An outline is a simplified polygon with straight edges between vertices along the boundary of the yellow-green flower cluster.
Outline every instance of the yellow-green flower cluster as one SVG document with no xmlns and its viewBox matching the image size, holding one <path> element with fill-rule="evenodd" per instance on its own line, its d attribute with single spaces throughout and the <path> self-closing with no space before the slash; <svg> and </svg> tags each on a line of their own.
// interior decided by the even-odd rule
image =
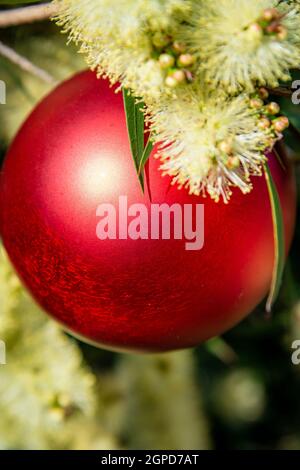
<svg viewBox="0 0 300 470">
<path fill-rule="evenodd" d="M 113 83 L 118 82 L 144 101 L 154 141 L 162 143 L 159 154 L 162 160 L 162 170 L 172 176 L 174 183 L 187 188 L 193 194 L 208 194 L 217 201 L 221 198 L 228 203 L 234 185 L 239 187 L 244 194 L 252 189 L 250 176 L 261 174 L 266 152 L 271 149 L 288 124 L 287 119 L 278 115 L 280 111 L 275 103 L 268 107 L 264 101 L 269 97 L 266 88 L 276 87 L 280 81 L 290 79 L 290 70 L 300 66 L 300 2 L 296 0 L 219 0 L 214 2 L 205 0 L 54 0 L 58 7 L 58 22 L 70 35 L 70 39 L 80 44 L 80 51 L 86 54 L 88 64 L 101 75 L 108 76 Z"/>
<path fill-rule="evenodd" d="M 215 2 L 209 2 L 205 0 L 198 0 L 193 2 L 193 12 L 188 28 L 182 28 L 182 36 L 199 60 L 199 73 L 203 73 L 208 83 L 215 87 L 222 85 L 228 92 L 233 93 L 243 90 L 252 91 L 258 85 L 274 87 L 278 86 L 280 80 L 286 81 L 290 78 L 289 69 L 298 68 L 300 63 L 300 6 L 297 2 L 272 0 L 219 0 Z"/>
<path fill-rule="evenodd" d="M 89 65 L 101 74 L 109 77 L 112 83 L 121 82 L 123 86 L 133 90 L 136 95 L 148 100 L 157 99 L 165 92 L 165 75 L 158 59 L 157 51 L 162 50 L 176 31 L 179 23 L 183 21 L 190 8 L 189 3 L 181 0 L 61 0 L 55 0 L 59 10 L 59 22 L 70 35 L 70 39 L 81 45 L 81 52 L 86 54 Z"/>
<path fill-rule="evenodd" d="M 198 195 L 208 193 L 216 202 L 221 198 L 227 202 L 232 194 L 232 186 L 238 186 L 243 193 L 248 193 L 252 188 L 250 175 L 261 175 L 263 162 L 267 160 L 264 153 L 279 136 L 266 116 L 267 110 L 256 108 L 257 99 L 251 99 L 245 94 L 230 99 L 225 93 L 203 91 L 204 87 L 199 89 L 192 84 L 188 92 L 182 90 L 178 95 L 178 99 L 162 101 L 159 110 L 154 106 L 151 110 L 150 125 L 158 140 L 163 143 L 160 147 L 159 156 L 162 160 L 162 170 L 173 177 L 173 182 L 188 189 L 190 193 Z M 260 125 L 268 120 L 270 126 Z"/>
</svg>

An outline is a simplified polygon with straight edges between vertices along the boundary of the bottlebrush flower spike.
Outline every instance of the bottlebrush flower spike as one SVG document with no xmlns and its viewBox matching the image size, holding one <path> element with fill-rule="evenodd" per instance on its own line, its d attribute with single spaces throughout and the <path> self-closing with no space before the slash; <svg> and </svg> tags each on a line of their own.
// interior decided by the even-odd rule
<svg viewBox="0 0 300 470">
<path fill-rule="evenodd" d="M 55 0 L 58 10 L 58 22 L 70 35 L 70 39 L 81 45 L 80 51 L 86 54 L 88 63 L 92 68 L 97 70 L 100 75 L 108 76 L 112 83 L 121 82 L 124 87 L 133 90 L 135 94 L 149 100 L 158 98 L 160 93 L 169 91 L 165 83 L 165 73 L 159 61 L 159 56 L 171 43 L 173 34 L 178 28 L 178 22 L 181 22 L 189 10 L 189 2 L 177 0 Z"/>
<path fill-rule="evenodd" d="M 199 72 L 204 72 L 207 82 L 214 87 L 221 85 L 230 93 L 235 93 L 243 90 L 252 91 L 256 85 L 274 87 L 278 86 L 280 80 L 284 81 L 290 79 L 289 69 L 298 68 L 300 64 L 300 5 L 298 1 L 262 0 L 220 0 L 212 2 L 205 0 L 193 0 L 192 14 L 190 20 L 190 27 L 182 27 L 182 37 L 200 62 Z"/>
<path fill-rule="evenodd" d="M 186 91 L 178 95 L 177 99 L 166 99 L 157 106 L 151 106 L 149 121 L 156 140 L 165 143 L 161 147 L 158 155 L 162 160 L 161 170 L 173 177 L 173 183 L 188 189 L 190 193 L 198 195 L 207 193 L 217 202 L 221 197 L 226 204 L 229 200 L 234 186 L 239 187 L 244 194 L 251 191 L 252 187 L 250 175 L 262 175 L 262 167 L 266 159 L 265 153 L 267 149 L 271 149 L 279 136 L 269 120 L 269 126 L 263 125 L 267 118 L 262 115 L 263 109 L 258 110 L 251 107 L 251 101 L 247 95 L 241 95 L 235 98 L 229 98 L 224 94 L 213 92 L 206 93 L 192 87 L 187 95 Z"/>
<path fill-rule="evenodd" d="M 81 45 L 80 51 L 86 54 L 89 66 L 101 75 L 108 76 L 113 84 L 118 82 L 144 101 L 154 141 L 164 143 L 159 152 L 162 162 L 162 170 L 173 177 L 173 182 L 195 194 L 208 193 L 213 199 L 229 201 L 234 185 L 246 194 L 252 188 L 250 175 L 261 175 L 266 151 L 272 147 L 288 124 L 287 118 L 276 116 L 279 110 L 275 102 L 265 107 L 264 101 L 268 96 L 268 91 L 264 88 L 257 94 L 258 86 L 276 87 L 280 80 L 290 79 L 289 70 L 300 65 L 300 0 L 219 0 L 215 2 L 206 0 L 53 0 L 58 9 L 57 21 L 69 35 L 70 39 Z"/>
</svg>

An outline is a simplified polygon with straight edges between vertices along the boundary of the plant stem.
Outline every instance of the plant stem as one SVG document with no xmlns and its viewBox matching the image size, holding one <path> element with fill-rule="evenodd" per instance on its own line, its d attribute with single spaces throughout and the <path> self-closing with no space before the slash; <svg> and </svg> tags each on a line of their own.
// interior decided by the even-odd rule
<svg viewBox="0 0 300 470">
<path fill-rule="evenodd" d="M 51 84 L 55 84 L 56 80 L 47 72 L 34 64 L 27 59 L 16 52 L 16 51 L 4 44 L 0 40 L 0 55 L 6 58 L 24 70 L 39 78 L 45 82 Z"/>
<path fill-rule="evenodd" d="M 285 97 L 291 97 L 293 93 L 293 91 L 291 88 L 287 87 L 279 87 L 275 88 L 268 88 L 268 91 L 273 95 Z"/>
<path fill-rule="evenodd" d="M 51 3 L 42 4 L 25 7 L 17 8 L 6 10 L 0 11 L 0 28 L 4 28 L 8 27 L 13 26 L 40 21 L 48 19 L 55 14 L 56 10 L 55 6 Z"/>
</svg>

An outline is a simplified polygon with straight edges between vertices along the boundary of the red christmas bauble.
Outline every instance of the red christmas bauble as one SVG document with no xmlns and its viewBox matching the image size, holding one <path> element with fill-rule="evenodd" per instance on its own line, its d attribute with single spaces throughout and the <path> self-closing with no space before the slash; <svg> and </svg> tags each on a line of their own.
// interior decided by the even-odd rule
<svg viewBox="0 0 300 470">
<path fill-rule="evenodd" d="M 114 94 L 106 80 L 97 80 L 92 72 L 82 72 L 61 85 L 39 104 L 20 130 L 6 157 L 1 180 L 1 231 L 4 244 L 17 271 L 29 290 L 40 305 L 71 332 L 96 344 L 119 350 L 160 351 L 193 346 L 230 328 L 244 317 L 263 299 L 270 287 L 273 264 L 273 229 L 270 205 L 265 178 L 253 177 L 254 191 L 245 197 L 237 189 L 228 205 L 191 195 L 170 185 L 170 179 L 161 175 L 158 161 L 151 156 L 148 166 L 146 192 L 142 194 L 131 155 L 121 94 Z M 149 227 L 153 205 L 163 203 L 169 207 L 176 203 L 184 216 L 186 208 L 204 204 L 204 248 L 187 250 L 187 238 L 176 239 L 175 235 L 163 238 L 155 226 L 152 239 L 144 225 L 141 240 L 133 237 L 141 228 L 134 222 L 138 203 L 148 212 Z M 282 203 L 286 232 L 286 249 L 290 246 L 295 214 L 295 193 L 294 180 L 290 170 L 284 170 L 274 156 L 270 156 L 271 169 Z M 111 222 L 103 229 L 104 214 Z M 132 238 L 128 237 L 127 229 L 131 222 Z M 110 238 L 100 240 L 104 233 L 109 232 Z"/>
</svg>

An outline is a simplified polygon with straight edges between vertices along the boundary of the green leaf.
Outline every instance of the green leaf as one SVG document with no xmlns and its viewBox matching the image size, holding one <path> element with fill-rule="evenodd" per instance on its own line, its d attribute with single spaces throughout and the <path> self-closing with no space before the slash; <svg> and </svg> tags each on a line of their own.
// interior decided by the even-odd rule
<svg viewBox="0 0 300 470">
<path fill-rule="evenodd" d="M 238 356 L 237 354 L 231 346 L 221 337 L 216 337 L 206 342 L 204 345 L 208 352 L 213 355 L 219 359 L 224 363 L 229 365 L 232 364 L 238 360 Z"/>
<path fill-rule="evenodd" d="M 144 167 L 148 160 L 150 155 L 153 148 L 153 144 L 151 138 L 151 134 L 148 139 L 147 143 L 140 160 L 138 172 L 139 176 L 143 171 Z"/>
<path fill-rule="evenodd" d="M 267 313 L 270 313 L 275 302 L 278 296 L 281 285 L 285 263 L 285 247 L 284 226 L 281 206 L 279 196 L 270 170 L 268 164 L 265 164 L 264 169 L 270 200 L 273 222 L 274 244 L 274 263 L 271 287 L 266 306 Z"/>
<path fill-rule="evenodd" d="M 144 115 L 142 111 L 144 104 L 140 102 L 138 104 L 135 97 L 128 90 L 123 88 L 123 94 L 124 106 L 126 117 L 127 127 L 129 139 L 130 140 L 131 152 L 142 189 L 144 192 L 144 173 L 140 170 L 142 159 L 145 159 L 144 150 L 144 125 L 145 127 L 144 119 Z"/>
</svg>

